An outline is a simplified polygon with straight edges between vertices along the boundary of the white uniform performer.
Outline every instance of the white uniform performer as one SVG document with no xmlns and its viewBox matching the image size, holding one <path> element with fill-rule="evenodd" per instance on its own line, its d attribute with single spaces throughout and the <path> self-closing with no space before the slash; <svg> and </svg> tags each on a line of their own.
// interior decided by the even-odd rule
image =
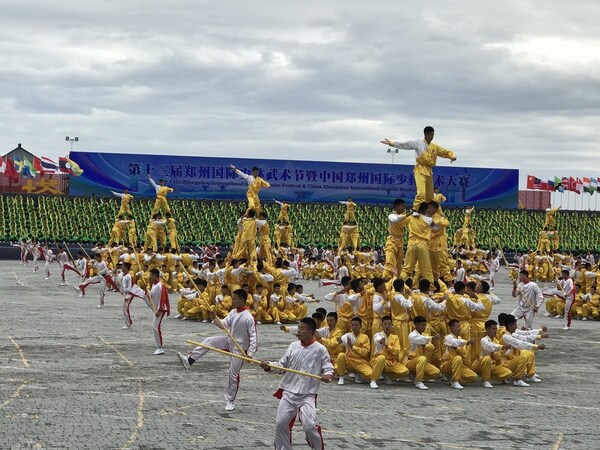
<svg viewBox="0 0 600 450">
<path fill-rule="evenodd" d="M 68 269 L 80 275 L 74 264 L 69 258 L 65 250 L 61 250 L 58 254 L 56 258 L 59 262 L 62 268 L 61 277 L 61 286 L 64 286 L 68 284 L 65 277 L 65 273 Z"/>
<path fill-rule="evenodd" d="M 543 295 L 541 290 L 537 284 L 531 281 L 523 282 L 522 280 L 513 290 L 512 296 L 517 298 L 518 304 L 517 308 L 511 313 L 515 318 L 519 319 L 524 318 L 525 322 L 525 327 L 528 329 L 532 329 L 534 316 L 538 309 L 543 304 Z"/>
<path fill-rule="evenodd" d="M 125 321 L 125 325 L 121 328 L 130 328 L 132 324 L 132 320 L 130 314 L 130 305 L 134 298 L 137 297 L 144 299 L 144 293 L 142 289 L 136 286 L 138 289 L 132 294 L 133 281 L 131 276 L 129 272 L 121 276 L 120 291 L 124 298 L 123 309 L 123 314 Z"/>
<path fill-rule="evenodd" d="M 311 449 L 324 449 L 324 444 L 320 426 L 316 420 L 316 409 L 317 395 L 321 382 L 317 379 L 288 372 L 287 371 L 280 382 L 278 391 L 273 395 L 281 400 L 277 411 L 276 425 L 275 444 L 275 450 L 292 450 L 291 430 L 297 416 L 302 425 L 308 443 Z M 306 343 L 299 340 L 290 344 L 285 354 L 278 362 L 272 364 L 313 374 L 333 379 L 334 369 L 327 349 L 321 344 L 312 339 Z"/>
<path fill-rule="evenodd" d="M 105 289 L 107 282 L 109 283 L 118 290 L 111 276 L 111 272 L 106 263 L 102 260 L 99 261 L 95 260 L 91 264 L 97 269 L 98 275 L 92 277 L 86 280 L 79 285 L 79 289 L 81 290 L 80 298 L 81 297 L 85 296 L 85 289 L 91 284 L 100 284 L 100 301 L 96 308 L 102 308 L 104 305 L 105 293 Z"/>
<path fill-rule="evenodd" d="M 39 268 L 37 264 L 38 260 L 44 257 L 44 254 L 42 248 L 37 243 L 33 243 L 31 246 L 30 253 L 32 254 L 33 258 L 32 264 L 33 266 L 32 272 L 36 272 Z"/>
<path fill-rule="evenodd" d="M 168 291 L 165 285 L 161 281 L 157 281 L 151 288 L 149 301 L 154 303 L 154 309 L 156 312 L 153 318 L 153 331 L 156 344 L 157 347 L 153 354 L 156 355 L 160 355 L 164 353 L 163 347 L 162 325 L 162 321 L 165 315 L 170 316 L 170 307 Z"/>
<path fill-rule="evenodd" d="M 222 325 L 228 329 L 233 337 L 240 345 L 248 357 L 252 357 L 256 354 L 258 337 L 257 334 L 255 321 L 247 306 L 243 306 L 231 310 L 227 316 L 221 321 Z M 234 402 L 239 388 L 240 378 L 240 372 L 243 362 L 242 360 L 230 357 L 230 363 L 227 387 L 225 389 L 224 397 L 227 403 L 225 408 L 227 412 L 235 409 Z M 241 354 L 237 347 L 228 336 L 213 336 L 203 340 L 202 343 L 212 347 L 223 349 L 232 353 Z M 208 349 L 201 347 L 197 347 L 186 357 L 180 353 L 179 356 L 184 368 L 189 369 L 194 362 L 208 353 Z"/>
<path fill-rule="evenodd" d="M 56 255 L 54 254 L 50 248 L 46 248 L 45 252 L 43 253 L 45 260 L 45 269 L 46 279 L 47 281 L 50 277 L 49 265 L 56 259 Z"/>
</svg>

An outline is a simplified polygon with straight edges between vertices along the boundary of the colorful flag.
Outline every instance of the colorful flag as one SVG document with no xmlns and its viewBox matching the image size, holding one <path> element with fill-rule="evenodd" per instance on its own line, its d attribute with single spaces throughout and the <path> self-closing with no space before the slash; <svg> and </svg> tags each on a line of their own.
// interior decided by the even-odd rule
<svg viewBox="0 0 600 450">
<path fill-rule="evenodd" d="M 37 175 L 37 172 L 33 162 L 28 159 L 24 156 L 24 165 L 25 165 L 24 169 L 27 169 L 27 173 L 25 170 L 22 173 L 27 176 L 29 176 L 33 178 Z"/>
<path fill-rule="evenodd" d="M 590 188 L 590 178 L 584 177 L 582 178 L 583 182 L 583 192 L 586 192 L 591 193 Z"/>
<path fill-rule="evenodd" d="M 19 173 L 20 174 L 25 166 L 23 161 L 19 158 L 16 156 L 14 156 L 13 160 L 14 166 L 18 174 Z"/>
<path fill-rule="evenodd" d="M 576 181 L 573 177 L 569 177 L 568 186 L 567 188 L 569 191 L 576 192 Z"/>
<path fill-rule="evenodd" d="M 590 193 L 593 194 L 593 193 L 598 191 L 598 182 L 596 178 L 590 178 Z"/>
<path fill-rule="evenodd" d="M 45 173 L 56 173 L 60 168 L 58 164 L 56 162 L 49 158 L 42 156 L 41 159 L 41 163 L 42 171 Z"/>
<path fill-rule="evenodd" d="M 583 188 L 583 184 L 582 180 L 578 177 L 576 180 L 576 191 L 579 195 L 582 192 Z"/>
<path fill-rule="evenodd" d="M 13 181 L 17 181 L 19 176 L 14 166 L 12 161 L 8 158 L 4 160 L 0 155 L 0 173 L 6 176 Z"/>
<path fill-rule="evenodd" d="M 541 189 L 541 180 L 531 175 L 528 175 L 527 182 L 527 189 Z"/>
<path fill-rule="evenodd" d="M 75 176 L 79 176 L 84 172 L 78 165 L 78 164 L 71 160 L 67 157 L 60 157 L 59 162 L 60 170 L 65 173 L 69 173 L 71 175 Z"/>
<path fill-rule="evenodd" d="M 555 185 L 553 180 L 548 180 L 547 183 L 547 190 L 552 191 L 556 190 L 555 189 Z"/>
<path fill-rule="evenodd" d="M 555 191 L 564 192 L 564 190 L 563 179 L 559 178 L 555 176 L 554 179 L 554 189 Z"/>
<path fill-rule="evenodd" d="M 549 187 L 547 182 L 545 181 L 540 181 L 540 184 L 539 189 L 542 190 L 548 190 Z"/>
</svg>

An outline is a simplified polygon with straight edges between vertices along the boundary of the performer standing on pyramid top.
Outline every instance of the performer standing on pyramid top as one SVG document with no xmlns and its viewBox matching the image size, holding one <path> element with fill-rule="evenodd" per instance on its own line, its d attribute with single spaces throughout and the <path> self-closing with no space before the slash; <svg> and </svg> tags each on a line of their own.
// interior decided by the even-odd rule
<svg viewBox="0 0 600 450">
<path fill-rule="evenodd" d="M 148 173 L 148 178 L 151 184 L 155 188 L 156 194 L 156 200 L 152 212 L 153 215 L 157 213 L 162 209 L 164 213 L 170 213 L 170 209 L 167 203 L 166 197 L 168 193 L 174 192 L 173 188 L 168 187 L 164 185 L 164 180 L 162 179 L 159 180 L 158 186 L 151 177 Z"/>
<path fill-rule="evenodd" d="M 252 175 L 249 175 L 236 168 L 232 163 L 230 166 L 236 173 L 238 175 L 246 180 L 248 184 L 247 198 L 248 202 L 248 210 L 253 209 L 255 210 L 257 214 L 261 212 L 261 206 L 259 196 L 260 188 L 270 188 L 270 184 L 259 176 L 259 167 L 252 167 Z"/>
<path fill-rule="evenodd" d="M 118 216 L 127 214 L 131 216 L 132 214 L 130 207 L 130 203 L 133 198 L 133 196 L 129 193 L 128 189 L 124 189 L 124 193 L 119 193 L 114 191 L 110 191 L 113 195 L 121 198 L 120 209 L 117 215 Z"/>
<path fill-rule="evenodd" d="M 406 150 L 415 150 L 416 162 L 414 169 L 415 184 L 417 189 L 417 193 L 413 205 L 413 210 L 416 210 L 421 203 L 432 201 L 434 193 L 433 178 L 433 169 L 436 165 L 436 161 L 438 156 L 449 159 L 454 162 L 457 159 L 454 153 L 432 142 L 434 135 L 434 128 L 427 125 L 424 129 L 424 139 L 420 140 L 401 142 L 394 141 L 387 138 L 379 142 L 385 145 Z"/>
</svg>

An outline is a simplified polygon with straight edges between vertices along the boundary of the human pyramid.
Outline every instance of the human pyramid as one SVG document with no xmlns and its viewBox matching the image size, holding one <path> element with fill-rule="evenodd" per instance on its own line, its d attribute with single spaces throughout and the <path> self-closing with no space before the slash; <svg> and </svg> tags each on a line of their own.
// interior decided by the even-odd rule
<svg viewBox="0 0 600 450">
<path fill-rule="evenodd" d="M 231 359 L 225 395 L 226 411 L 234 410 L 243 361 L 258 364 L 266 371 L 284 371 L 277 395 L 281 400 L 278 410 L 275 443 L 276 449 L 291 449 L 290 424 L 299 413 L 310 447 L 322 448 L 322 437 L 316 419 L 316 396 L 321 381 L 329 382 L 336 377 L 341 386 L 352 376 L 357 383 L 367 381 L 376 390 L 381 379 L 390 385 L 407 377 L 420 390 L 428 390 L 425 381 L 442 377 L 455 390 L 479 379 L 485 388 L 493 388 L 492 381 L 511 381 L 514 386 L 525 387 L 542 381 L 535 369 L 535 352 L 546 347 L 538 340 L 547 337 L 546 328 L 534 328 L 533 320 L 544 299 L 541 290 L 530 278 L 525 266 L 519 266 L 512 294 L 519 306 L 510 315 L 500 314 L 497 321 L 490 319 L 493 306 L 501 301 L 491 290 L 503 256 L 500 250 L 488 252 L 477 249 L 471 218 L 475 208 L 466 209 L 463 225 L 454 236 L 453 247 L 449 249 L 446 228 L 450 225 L 441 208 L 445 196 L 433 189 L 432 173 L 438 156 L 455 161 L 454 153 L 433 143 L 434 129 L 426 126 L 423 139 L 401 143 L 385 139 L 382 144 L 416 152 L 414 175 L 417 193 L 410 211 L 402 199 L 395 199 L 388 217 L 389 232 L 382 255 L 373 249 L 361 248 L 355 202 L 347 200 L 337 249 L 311 250 L 307 264 L 303 265 L 304 250 L 293 248 L 293 231 L 288 214 L 289 204 L 278 202 L 281 207 L 274 232 L 275 246 L 271 244 L 269 218 L 260 205 L 259 190 L 270 187 L 255 166 L 249 175 L 231 165 L 231 169 L 248 182 L 248 207 L 240 216 L 233 246 L 224 258 L 217 248 L 207 247 L 200 254 L 178 245 L 175 219 L 171 216 L 166 195 L 174 190 L 149 178 L 157 193 L 143 246 L 135 242 L 135 226 L 129 206 L 133 198 L 128 192 L 114 193 L 123 199 L 107 245 L 98 244 L 91 257 L 81 248 L 75 261 L 62 246 L 56 256 L 46 247 L 46 266 L 55 259 L 59 261 L 64 273 L 70 270 L 82 277 L 75 285 L 83 298 L 94 283 L 100 286 L 100 307 L 104 306 L 105 288 L 122 295 L 124 328 L 133 326 L 129 306 L 138 297 L 152 309 L 156 355 L 164 354 L 161 321 L 170 314 L 169 292 L 179 293 L 176 319 L 212 322 L 225 333 L 194 343 L 195 350 L 177 356 L 186 370 L 210 351 L 224 353 Z M 275 323 L 298 338 L 277 363 L 254 359 L 258 346 L 257 325 Z M 308 318 L 308 303 L 315 301 L 297 281 L 300 277 L 319 278 L 322 286 L 336 286 L 324 299 L 336 310 L 328 312 L 322 307 Z M 525 327 L 518 329 L 517 319 L 525 319 Z"/>
</svg>

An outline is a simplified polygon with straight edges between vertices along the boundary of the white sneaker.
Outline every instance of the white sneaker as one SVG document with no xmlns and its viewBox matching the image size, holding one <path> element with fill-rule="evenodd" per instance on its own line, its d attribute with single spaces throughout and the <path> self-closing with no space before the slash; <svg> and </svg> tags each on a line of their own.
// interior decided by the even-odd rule
<svg viewBox="0 0 600 450">
<path fill-rule="evenodd" d="M 363 381 L 360 375 L 359 374 L 355 374 L 355 383 L 358 384 L 362 384 L 363 382 Z"/>
<path fill-rule="evenodd" d="M 587 317 L 584 317 L 580 320 L 584 321 L 587 321 Z"/>
<path fill-rule="evenodd" d="M 235 404 L 232 402 L 228 402 L 225 407 L 225 411 L 233 411 L 235 408 Z"/>
<path fill-rule="evenodd" d="M 256 321 L 257 326 L 258 325 L 262 325 L 261 321 Z"/>
<path fill-rule="evenodd" d="M 349 376 L 349 378 L 355 378 L 355 374 L 353 373 L 351 373 L 347 376 Z"/>
<path fill-rule="evenodd" d="M 153 353 L 153 355 L 160 355 L 164 354 L 164 350 L 161 348 L 157 348 Z"/>
<path fill-rule="evenodd" d="M 183 314 L 180 313 L 178 314 L 173 318 L 176 319 L 182 319 L 184 317 Z"/>
<path fill-rule="evenodd" d="M 529 384 L 522 380 L 515 380 L 513 383 L 514 386 L 523 387 L 529 387 Z"/>
<path fill-rule="evenodd" d="M 126 325 L 122 326 L 122 329 L 129 329 L 132 327 L 129 325 Z"/>
<path fill-rule="evenodd" d="M 180 319 L 183 321 L 188 320 L 188 317 L 185 316 Z"/>
<path fill-rule="evenodd" d="M 461 390 L 465 388 L 457 381 L 455 381 L 451 383 L 450 387 L 454 389 L 458 389 Z"/>
<path fill-rule="evenodd" d="M 338 383 L 336 384 L 340 385 L 344 385 L 345 383 L 344 377 L 339 377 Z"/>
<path fill-rule="evenodd" d="M 279 320 L 278 322 L 277 320 L 276 325 L 281 325 L 282 324 Z"/>
<path fill-rule="evenodd" d="M 485 388 L 493 388 L 493 385 L 488 381 L 484 381 L 482 385 Z"/>
<path fill-rule="evenodd" d="M 102 309 L 102 305 L 100 304 L 95 307 L 100 309 L 101 307 Z"/>
<path fill-rule="evenodd" d="M 51 278 L 49 277 L 45 277 L 45 280 L 49 280 Z"/>
<path fill-rule="evenodd" d="M 65 286 L 68 284 L 66 282 L 62 282 L 61 281 L 60 286 Z"/>
<path fill-rule="evenodd" d="M 550 317 L 551 315 L 551 314 L 547 312 L 547 313 L 544 314 L 544 317 Z"/>
<path fill-rule="evenodd" d="M 564 317 L 560 315 L 556 315 L 555 318 L 562 318 Z"/>
<path fill-rule="evenodd" d="M 377 383 L 375 382 L 377 381 L 371 381 L 370 384 L 370 388 L 373 389 L 378 389 L 379 387 Z"/>
<path fill-rule="evenodd" d="M 178 357 L 180 361 L 185 369 L 190 369 L 190 365 L 189 362 L 188 357 L 178 352 Z"/>
<path fill-rule="evenodd" d="M 202 323 L 207 323 L 210 321 L 208 319 L 204 319 L 203 321 L 202 319 Z"/>
<path fill-rule="evenodd" d="M 569 326 L 565 326 L 564 325 L 563 330 L 570 330 L 570 327 Z"/>
<path fill-rule="evenodd" d="M 534 376 L 530 377 L 526 377 L 525 380 L 526 382 L 531 383 L 541 383 L 542 380 L 538 377 Z"/>
<path fill-rule="evenodd" d="M 428 387 L 422 382 L 419 381 L 414 383 L 416 388 L 422 390 L 428 390 Z"/>
<path fill-rule="evenodd" d="M 78 293 L 78 298 L 83 298 L 83 294 L 81 292 L 79 295 Z"/>
</svg>

